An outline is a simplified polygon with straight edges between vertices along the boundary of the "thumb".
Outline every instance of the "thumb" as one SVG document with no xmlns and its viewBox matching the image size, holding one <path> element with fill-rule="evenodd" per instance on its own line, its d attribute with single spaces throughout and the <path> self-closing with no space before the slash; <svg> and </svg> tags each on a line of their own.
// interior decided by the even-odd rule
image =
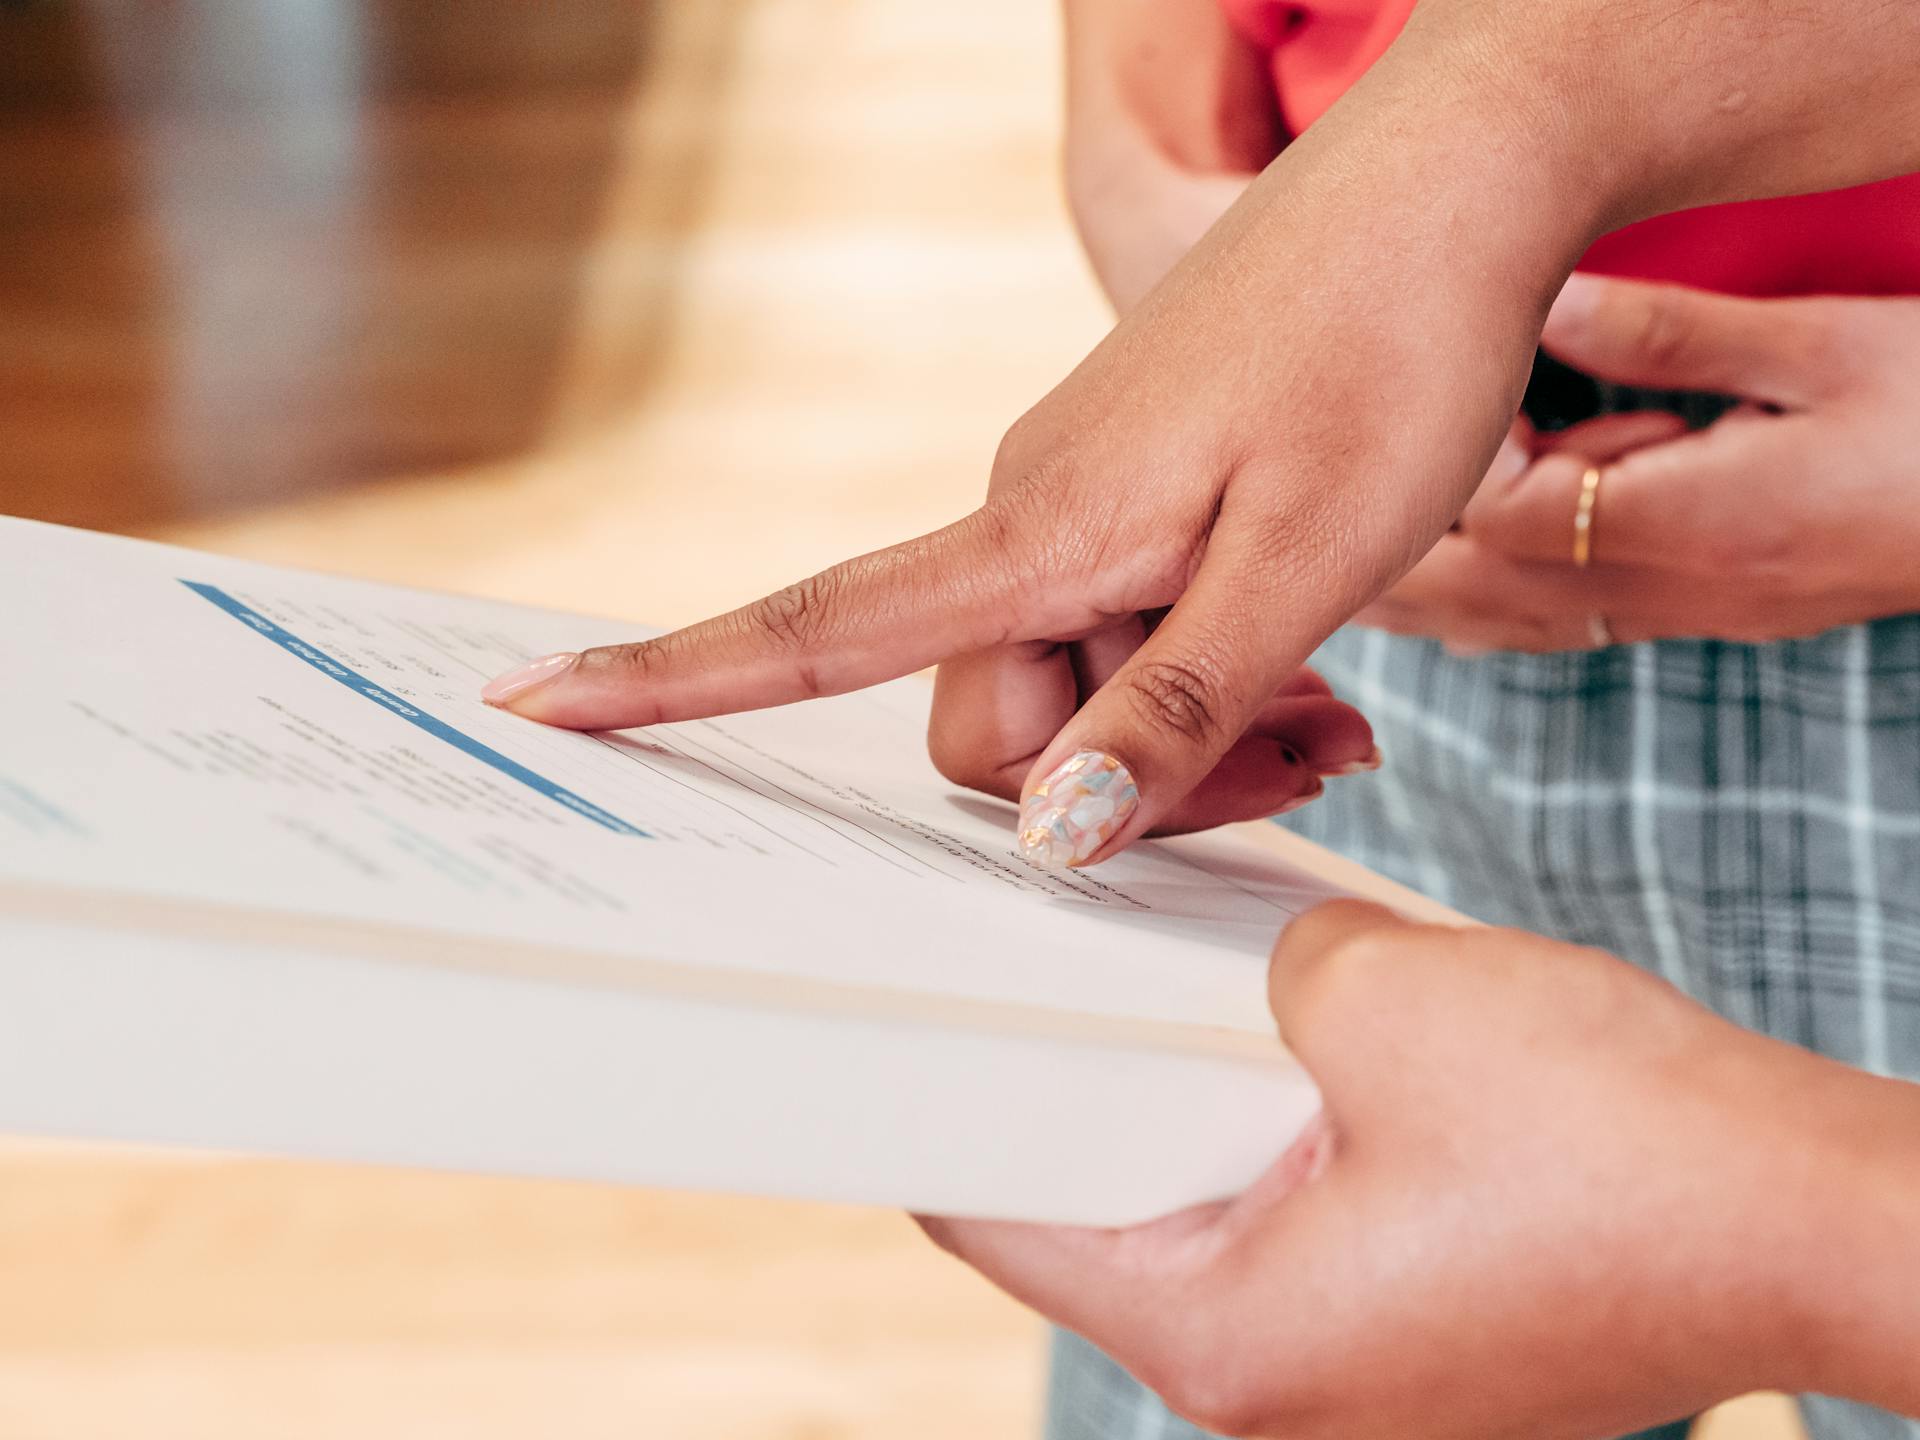
<svg viewBox="0 0 1920 1440">
<path fill-rule="evenodd" d="M 1047 866 L 1078 866 L 1107 858 L 1171 814 L 1247 731 L 1258 713 L 1304 657 L 1296 634 L 1272 623 L 1272 570 L 1258 562 L 1222 523 L 1212 533 L 1206 560 L 1174 608 L 1148 639 L 1087 701 L 1040 756 L 1028 774 L 1019 823 L 1019 843 L 1028 860 Z M 1277 759 L 1284 745 L 1272 739 Z"/>
<path fill-rule="evenodd" d="M 1795 408 L 1808 404 L 1818 391 L 1823 329 L 1817 304 L 1796 300 L 1753 300 L 1674 285 L 1649 283 L 1576 273 L 1570 277 L 1551 309 L 1541 339 L 1542 347 L 1560 360 L 1604 380 L 1634 386 L 1718 393 Z"/>
<path fill-rule="evenodd" d="M 1343 1050 L 1351 1036 L 1326 1034 L 1330 1012 L 1337 1012 L 1346 998 L 1354 999 L 1363 1007 L 1377 999 L 1362 972 L 1385 952 L 1391 964 L 1394 943 L 1423 928 L 1375 901 L 1340 899 L 1321 903 L 1289 922 L 1273 949 L 1268 975 L 1269 1002 L 1284 1043 L 1312 1072 L 1323 1053 Z"/>
</svg>

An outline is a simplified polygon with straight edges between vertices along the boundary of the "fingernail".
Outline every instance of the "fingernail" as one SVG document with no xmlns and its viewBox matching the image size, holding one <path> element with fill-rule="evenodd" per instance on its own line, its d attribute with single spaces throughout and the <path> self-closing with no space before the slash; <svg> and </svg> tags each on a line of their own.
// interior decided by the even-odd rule
<svg viewBox="0 0 1920 1440">
<path fill-rule="evenodd" d="M 1273 813 L 1277 816 L 1292 813 L 1321 798 L 1325 792 L 1324 781 L 1317 779 L 1312 789 L 1286 802 Z"/>
<path fill-rule="evenodd" d="M 1019 834 L 1020 850 L 1027 860 L 1043 866 L 1064 867 L 1084 862 L 1124 826 L 1139 805 L 1138 787 L 1126 765 L 1101 751 L 1078 751 L 1037 785 L 1022 807 Z"/>
<path fill-rule="evenodd" d="M 1376 745 L 1366 757 L 1327 769 L 1321 773 L 1326 776 L 1336 778 L 1375 771 L 1382 767 L 1383 758 L 1380 750 Z"/>
<path fill-rule="evenodd" d="M 537 659 L 497 676 L 485 684 L 481 692 L 482 699 L 489 705 L 505 707 L 535 688 L 551 682 L 567 672 L 577 663 L 579 656 L 576 652 L 560 652 Z"/>
</svg>

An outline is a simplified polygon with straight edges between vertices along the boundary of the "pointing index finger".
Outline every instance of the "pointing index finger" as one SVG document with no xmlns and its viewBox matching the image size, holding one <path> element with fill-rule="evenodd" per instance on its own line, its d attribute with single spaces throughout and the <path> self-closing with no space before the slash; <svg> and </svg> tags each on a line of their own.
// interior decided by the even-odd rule
<svg viewBox="0 0 1920 1440">
<path fill-rule="evenodd" d="M 840 564 L 734 611 L 654 639 L 549 658 L 491 681 L 483 694 L 489 702 L 544 723 L 576 729 L 613 729 L 693 719 L 842 693 L 913 672 L 952 656 L 1085 623 L 1075 603 L 1028 592 L 1034 571 L 1004 516 L 989 507 L 926 536 Z"/>
</svg>

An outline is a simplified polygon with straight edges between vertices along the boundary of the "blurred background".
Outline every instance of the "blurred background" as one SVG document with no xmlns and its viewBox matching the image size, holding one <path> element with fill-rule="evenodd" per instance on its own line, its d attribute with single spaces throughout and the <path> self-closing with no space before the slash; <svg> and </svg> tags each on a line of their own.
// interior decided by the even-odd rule
<svg viewBox="0 0 1920 1440">
<path fill-rule="evenodd" d="M 570 0 L 562 6 L 479 1 L 0 0 L 0 511 L 358 575 L 674 624 L 726 608 L 843 557 L 944 523 L 977 502 L 999 434 L 1092 346 L 1108 319 L 1073 243 L 1057 182 L 1058 22 L 1047 0 L 909 6 L 882 0 Z M 0 1143 L 0 1436 L 7 1440 L 289 1440 L 346 1435 L 975 1440 L 1036 1433 L 1044 1347 L 1039 1326 L 884 1213 L 562 1185 Z M 1717 1416 L 1715 1440 L 1790 1434 L 1768 1401 Z"/>
</svg>

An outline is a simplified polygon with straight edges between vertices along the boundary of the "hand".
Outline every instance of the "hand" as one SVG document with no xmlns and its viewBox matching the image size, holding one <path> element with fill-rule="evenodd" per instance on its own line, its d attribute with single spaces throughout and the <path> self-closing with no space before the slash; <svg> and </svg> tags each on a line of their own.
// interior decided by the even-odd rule
<svg viewBox="0 0 1920 1440">
<path fill-rule="evenodd" d="M 1731 1027 L 1655 979 L 1607 956 L 1513 932 L 1416 927 L 1374 907 L 1346 901 L 1314 910 L 1287 930 L 1274 954 L 1270 990 L 1283 1037 L 1323 1088 L 1323 1118 L 1243 1197 L 1123 1231 L 923 1219 L 932 1238 L 1018 1298 L 1095 1342 L 1195 1424 L 1230 1435 L 1544 1440 L 1611 1435 L 1685 1415 L 1752 1388 L 1821 1389 L 1894 1406 L 1920 1406 L 1911 1355 L 1920 1338 L 1920 1249 L 1910 1219 L 1920 1211 L 1920 1093 Z"/>
<path fill-rule="evenodd" d="M 1384 134 L 1366 185 L 1353 185 L 1338 124 L 1320 124 L 1320 159 L 1300 140 L 1161 286 L 1003 440 L 982 510 L 933 535 L 837 567 L 728 616 L 640 645 L 594 651 L 494 686 L 491 698 L 533 719 L 584 728 L 644 725 L 837 693 L 948 660 L 933 739 L 943 769 L 983 788 L 1025 788 L 1035 858 L 1081 864 L 1108 856 L 1148 831 L 1266 813 L 1314 788 L 1316 770 L 1367 762 L 1372 738 L 1348 711 L 1333 745 L 1280 740 L 1270 707 L 1300 698 L 1296 673 L 1313 646 L 1429 546 L 1465 503 L 1515 409 L 1539 321 L 1585 233 L 1558 240 L 1540 281 L 1515 286 L 1509 270 L 1460 265 L 1434 238 L 1455 222 Z M 1045 819 L 1063 793 L 1048 777 L 1086 751 L 1106 756 L 1094 779 L 1126 769 L 1084 830 L 1059 844 Z M 1418 376 L 1426 404 L 1383 404 L 1384 376 Z M 1532 250 L 1538 226 L 1516 206 L 1499 212 L 1515 248 Z M 1335 242 L 1358 206 L 1373 231 L 1365 250 Z M 1431 355 L 1463 346 L 1488 355 L 1488 364 L 1434 367 Z M 1392 288 L 1374 281 L 1387 255 L 1399 269 Z"/>
<path fill-rule="evenodd" d="M 1440 639 L 1457 651 L 1591 649 L 1596 615 L 1619 643 L 1692 636 L 1754 642 L 1810 635 L 1841 625 L 1920 610 L 1920 508 L 1914 504 L 1920 433 L 1913 378 L 1920 373 L 1920 301 L 1908 299 L 1736 299 L 1675 287 L 1575 276 L 1552 311 L 1542 341 L 1559 358 L 1605 379 L 1652 388 L 1704 390 L 1737 395 L 1744 403 L 1707 429 L 1689 433 L 1676 418 L 1651 412 L 1602 418 L 1545 439 L 1531 464 L 1497 466 L 1451 533 L 1404 580 L 1359 617 L 1366 625 Z M 1573 521 L 1583 473 L 1589 464 L 1604 466 L 1593 519 L 1591 568 L 1572 566 Z"/>
<path fill-rule="evenodd" d="M 1139 617 L 1143 642 L 1072 715 L 1026 773 L 1021 837 L 1031 854 L 1053 863 L 1096 862 L 1170 819 L 1243 738 L 1318 642 L 1412 567 L 1462 512 L 1518 405 L 1525 370 L 1552 296 L 1598 234 L 1664 209 L 1860 181 L 1920 165 L 1920 8 L 1856 0 L 1821 8 L 1816 38 L 1803 6 L 1782 0 L 1705 0 L 1660 17 L 1659 45 L 1649 44 L 1645 12 L 1602 0 L 1556 0 L 1550 17 L 1522 0 L 1424 0 L 1387 53 L 1256 181 L 1184 260 L 1003 442 L 985 507 L 940 532 L 836 567 L 741 610 L 655 641 L 588 652 L 492 683 L 489 698 L 536 719 L 585 729 L 640 725 L 770 705 L 860 687 L 944 660 L 1012 646 L 1063 646 Z"/>
<path fill-rule="evenodd" d="M 1209 0 L 1174 7 L 1131 0 L 1067 4 L 1068 94 L 1065 152 L 1067 191 L 1079 233 L 1097 276 L 1118 314 L 1130 312 L 1212 227 L 1281 148 L 1265 62 L 1231 28 L 1221 7 Z M 948 779 L 1003 798 L 1017 799 L 1034 762 L 1077 709 L 1138 649 L 1158 617 L 1128 614 L 1073 642 L 1017 645 L 950 660 L 940 668 L 929 740 L 934 761 Z M 1195 791 L 1153 826 L 1153 834 L 1195 829 L 1292 810 L 1323 794 L 1323 778 L 1377 767 L 1370 729 L 1359 713 L 1333 700 L 1318 675 L 1303 669 L 1288 681 Z"/>
<path fill-rule="evenodd" d="M 1265 62 L 1232 31 L 1220 6 L 1210 0 L 1170 7 L 1152 0 L 1071 0 L 1067 7 L 1068 85 L 1065 176 L 1076 223 L 1094 269 L 1118 314 L 1133 310 L 1245 190 L 1281 146 Z M 1068 720 L 1140 646 L 1160 616 L 1132 613 L 1066 643 L 1028 642 L 953 659 L 941 665 L 929 738 L 932 757 L 948 779 L 1003 798 L 1019 798 L 1025 776 Z M 1154 825 L 1153 834 L 1195 829 L 1296 809 L 1323 793 L 1322 778 L 1377 767 L 1370 729 L 1359 713 L 1336 701 L 1316 673 L 1304 669 L 1291 676 L 1197 789 Z"/>
</svg>

